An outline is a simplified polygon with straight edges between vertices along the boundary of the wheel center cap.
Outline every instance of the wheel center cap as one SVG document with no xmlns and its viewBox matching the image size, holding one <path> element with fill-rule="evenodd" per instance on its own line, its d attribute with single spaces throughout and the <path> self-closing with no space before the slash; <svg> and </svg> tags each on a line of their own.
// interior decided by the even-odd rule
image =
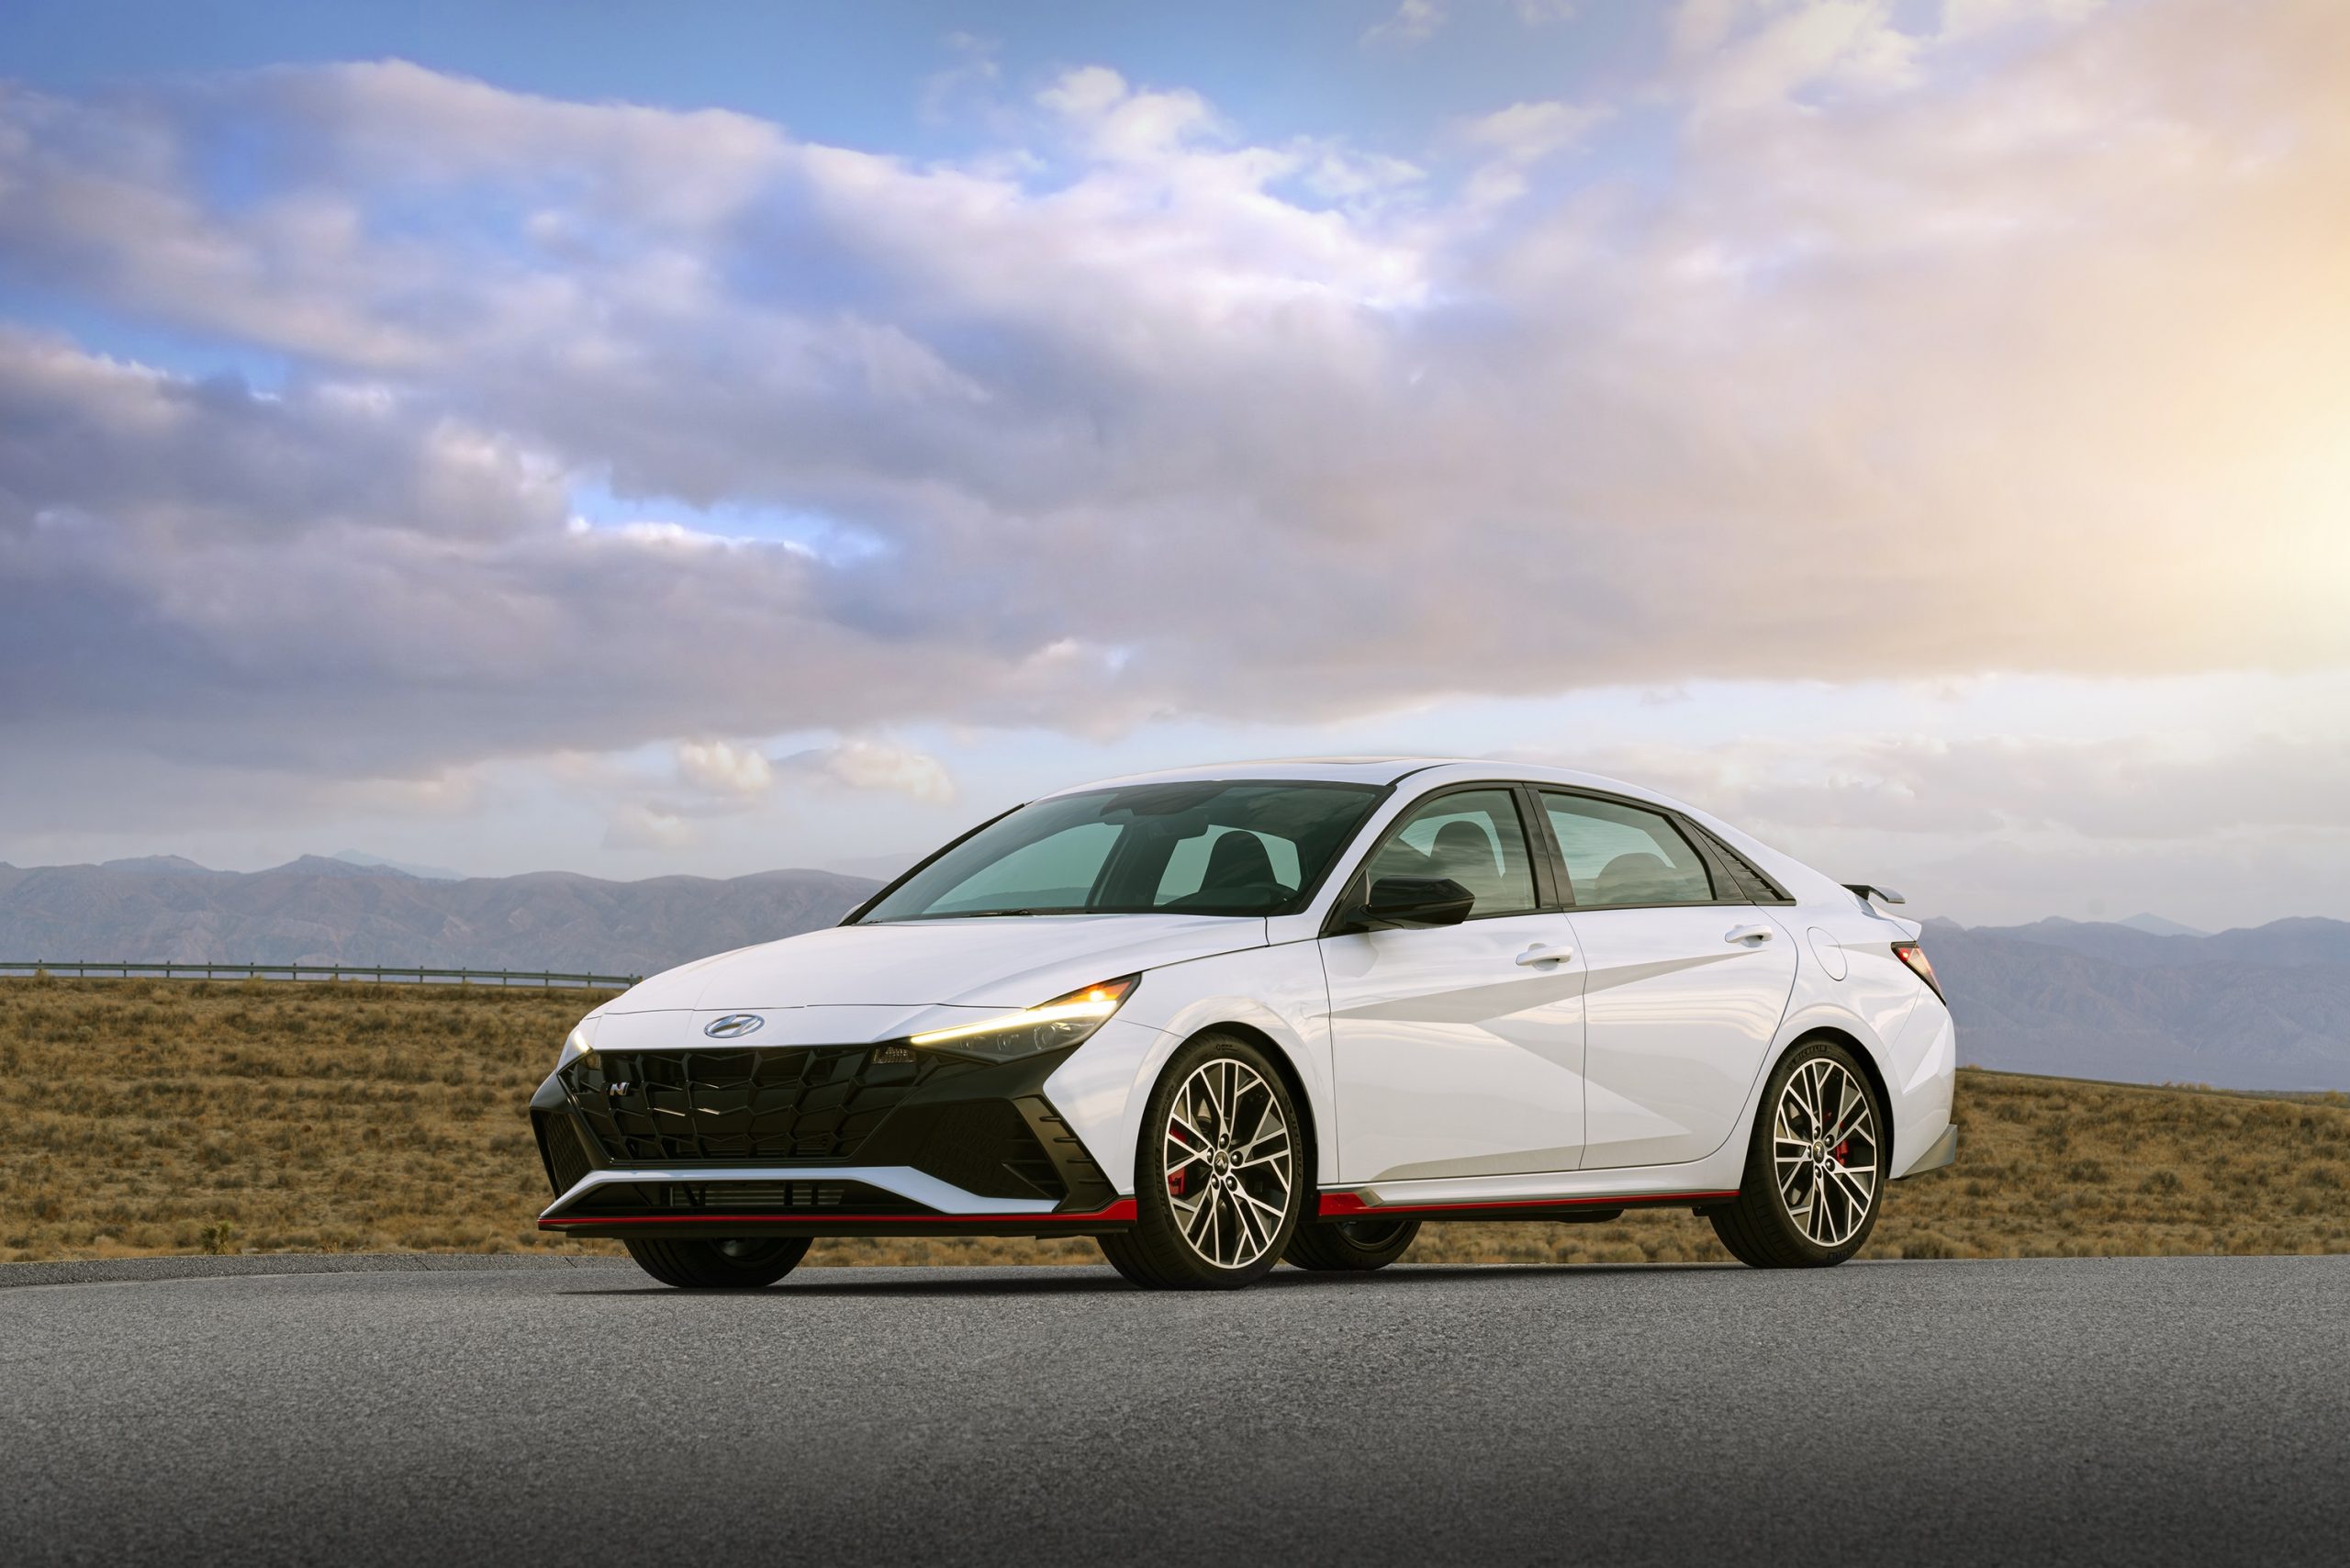
<svg viewBox="0 0 2350 1568">
<path fill-rule="evenodd" d="M 1214 1169 L 1219 1172 L 1225 1170 L 1230 1163 L 1228 1155 L 1220 1148 L 1213 1157 Z"/>
</svg>

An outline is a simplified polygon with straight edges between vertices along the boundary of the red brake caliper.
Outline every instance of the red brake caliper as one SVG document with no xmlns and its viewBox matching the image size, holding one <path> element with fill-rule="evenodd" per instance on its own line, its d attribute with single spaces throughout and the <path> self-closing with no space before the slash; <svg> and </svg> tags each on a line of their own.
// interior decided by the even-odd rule
<svg viewBox="0 0 2350 1568">
<path fill-rule="evenodd" d="M 1840 1141 L 1833 1151 L 1835 1158 L 1840 1165 L 1848 1164 L 1849 1139 Z"/>
<path fill-rule="evenodd" d="M 1189 1163 L 1169 1171 L 1167 1175 L 1168 1191 L 1171 1196 L 1179 1198 L 1186 1195 Z M 1170 1141 L 1188 1150 L 1188 1146 L 1170 1134 Z"/>
</svg>

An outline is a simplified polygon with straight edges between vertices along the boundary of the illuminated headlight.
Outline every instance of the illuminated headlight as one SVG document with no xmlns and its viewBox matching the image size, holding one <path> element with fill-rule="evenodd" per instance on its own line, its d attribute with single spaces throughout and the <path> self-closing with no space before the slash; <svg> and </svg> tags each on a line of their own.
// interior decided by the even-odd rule
<svg viewBox="0 0 2350 1568">
<path fill-rule="evenodd" d="M 1006 1060 L 1078 1045 L 1091 1035 L 1116 1012 L 1139 981 L 1136 975 L 1085 987 L 1034 1007 L 910 1036 L 910 1045 L 990 1060 Z"/>
<path fill-rule="evenodd" d="M 564 1043 L 556 1064 L 558 1070 L 590 1049 L 593 1031 L 592 1021 L 584 1021 L 570 1032 Z"/>
</svg>

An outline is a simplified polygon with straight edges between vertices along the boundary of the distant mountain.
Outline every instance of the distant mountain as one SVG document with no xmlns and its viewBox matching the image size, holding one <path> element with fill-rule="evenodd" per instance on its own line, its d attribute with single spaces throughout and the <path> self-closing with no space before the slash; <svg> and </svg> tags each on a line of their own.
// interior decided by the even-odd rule
<svg viewBox="0 0 2350 1568">
<path fill-rule="evenodd" d="M 256 873 L 213 871 L 171 856 L 95 865 L 20 868 L 0 864 L 0 958 L 151 961 L 428 963 L 455 967 L 645 974 L 708 954 L 800 933 L 832 923 L 878 886 L 873 880 L 815 870 L 776 870 L 723 880 L 678 876 L 621 883 L 563 872 L 431 881 L 391 868 L 306 855 L 286 865 Z"/>
<path fill-rule="evenodd" d="M 2132 967 L 2165 967 L 2225 960 L 2266 968 L 2350 965 L 2350 922 L 2316 918 L 2288 918 L 2253 928 L 2236 928 L 2211 935 L 2160 935 L 2125 924 L 2077 922 L 2053 918 L 2021 926 L 1973 928 L 1979 933 L 2062 947 Z"/>
<path fill-rule="evenodd" d="M 464 873 L 450 868 L 392 860 L 352 849 L 345 849 L 335 853 L 332 859 L 365 868 L 392 869 L 419 879 L 433 880 L 463 880 Z"/>
<path fill-rule="evenodd" d="M 2118 923 L 2129 927 L 2155 935 L 2173 935 L 2201 936 L 2209 934 L 2199 929 L 2148 913 L 2142 913 Z"/>
<path fill-rule="evenodd" d="M 2174 1080 L 2242 1088 L 2350 1089 L 2350 922 L 2293 918 L 2210 935 L 2155 935 L 2119 924 L 2046 921 L 2012 928 L 1966 928 L 1943 921 L 1928 922 L 1924 944 L 1945 987 L 1959 1025 L 1962 1061 L 2018 1070 L 2146 1081 Z"/>
</svg>

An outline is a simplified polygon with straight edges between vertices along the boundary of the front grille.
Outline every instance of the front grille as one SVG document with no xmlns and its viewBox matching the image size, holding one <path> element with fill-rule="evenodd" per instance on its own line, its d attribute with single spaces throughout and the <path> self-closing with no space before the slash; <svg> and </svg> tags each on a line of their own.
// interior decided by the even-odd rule
<svg viewBox="0 0 2350 1568">
<path fill-rule="evenodd" d="M 562 1070 L 564 1089 L 609 1160 L 615 1163 L 836 1159 L 851 1158 L 881 1120 L 916 1088 L 945 1073 L 973 1070 L 971 1064 L 884 1045 L 722 1050 L 597 1051 L 576 1058 Z"/>
<path fill-rule="evenodd" d="M 666 1214 L 790 1215 L 821 1218 L 827 1215 L 919 1215 L 932 1212 L 899 1195 L 859 1182 L 614 1182 L 593 1188 L 565 1213 L 575 1217 Z"/>
</svg>

